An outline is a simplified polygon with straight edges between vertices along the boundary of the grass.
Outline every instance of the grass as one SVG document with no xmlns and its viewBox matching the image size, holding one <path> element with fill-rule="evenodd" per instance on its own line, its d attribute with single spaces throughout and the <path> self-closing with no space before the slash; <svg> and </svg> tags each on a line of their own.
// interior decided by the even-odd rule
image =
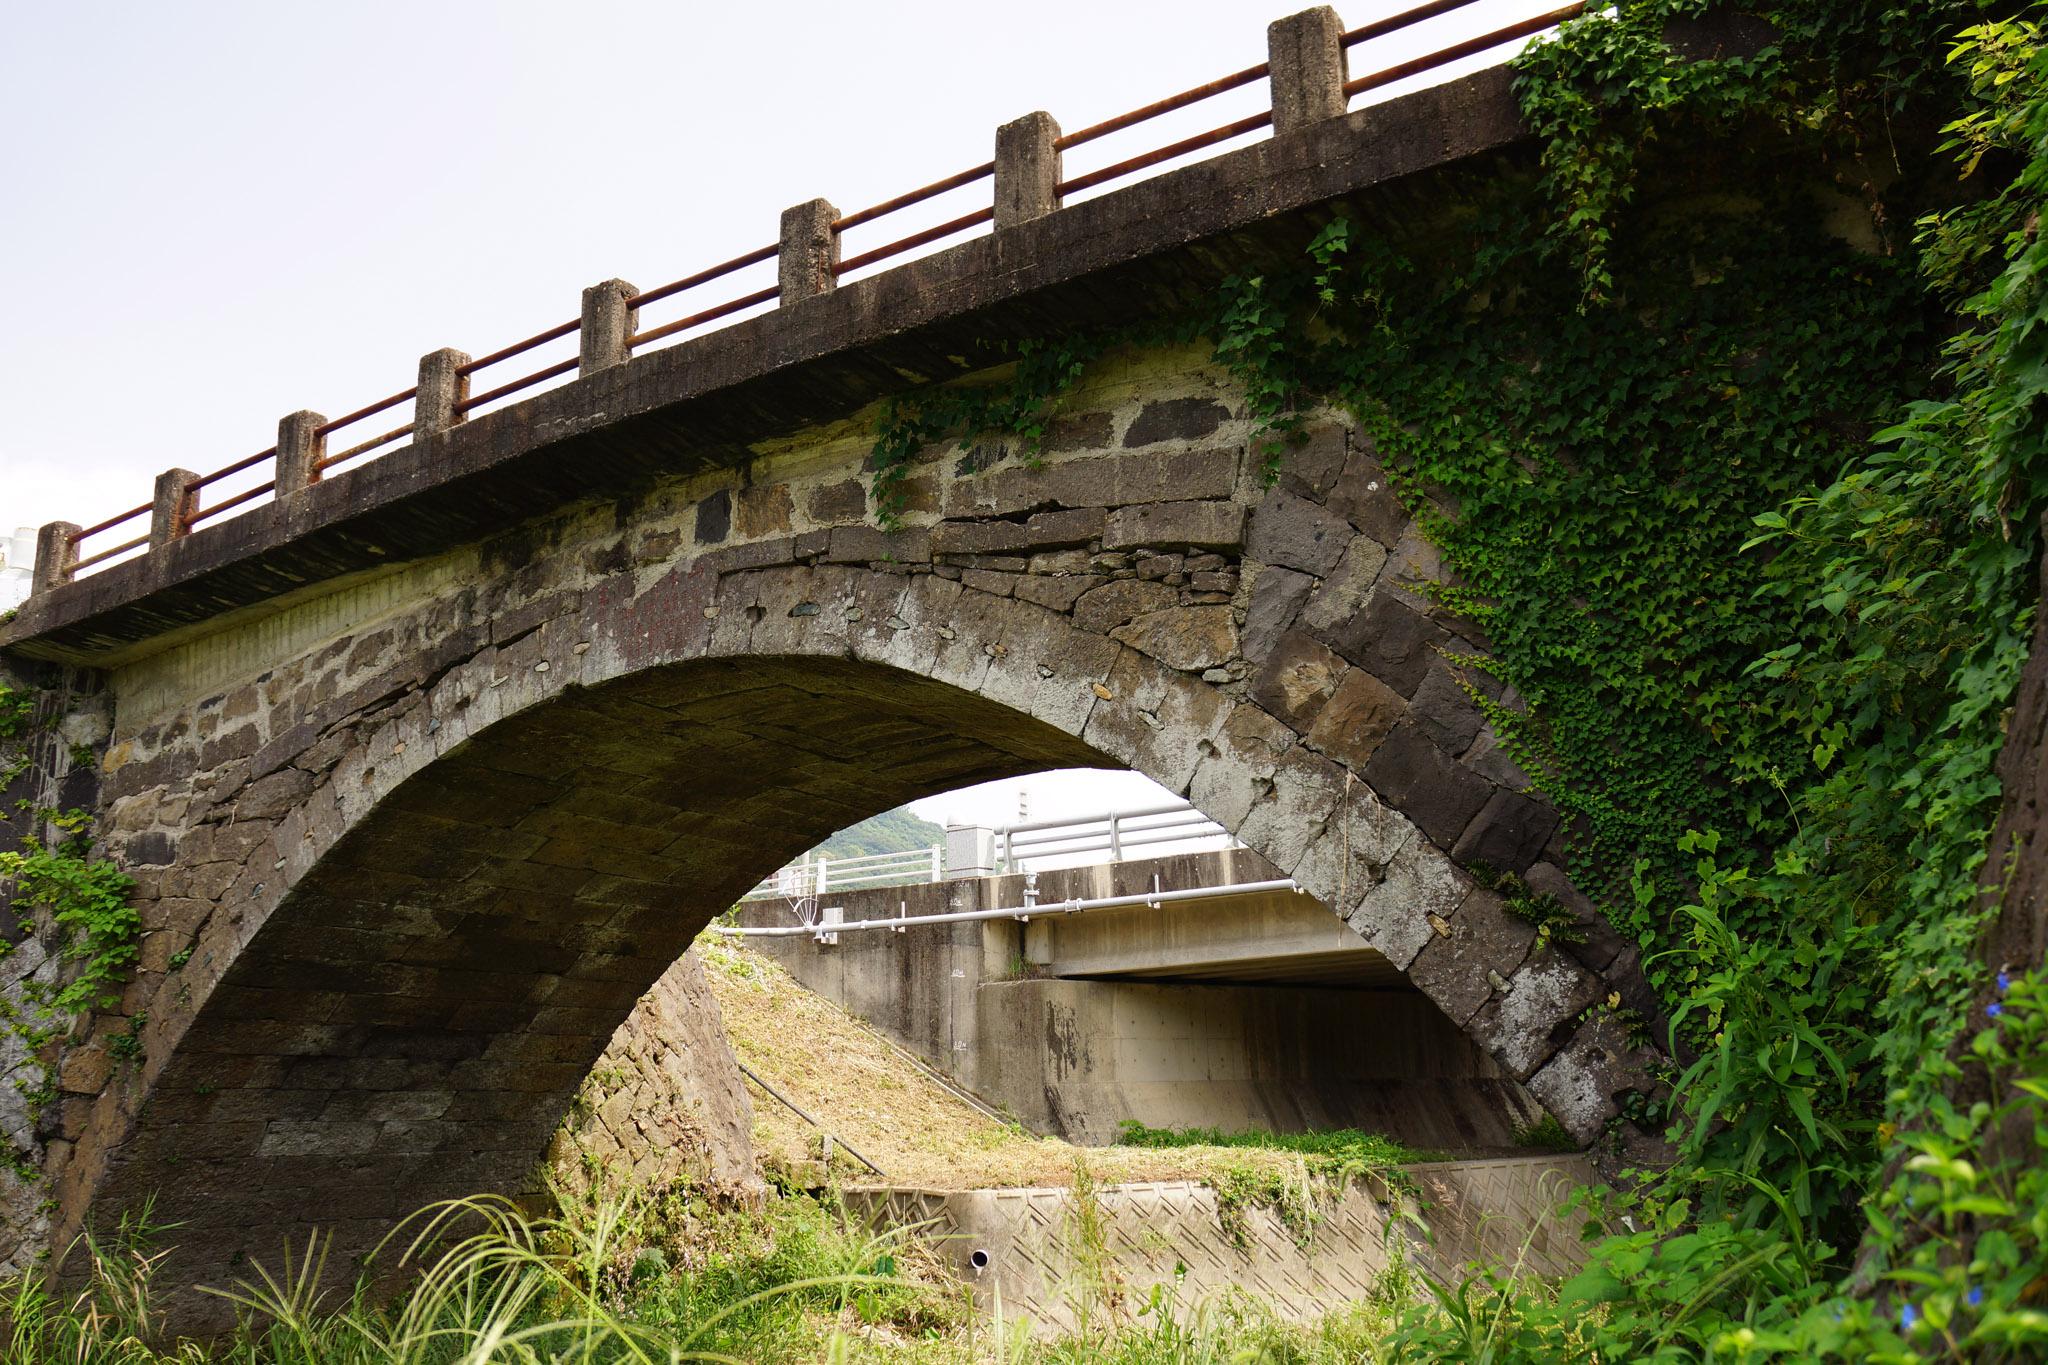
<svg viewBox="0 0 2048 1365">
<path fill-rule="evenodd" d="M 932 1081 L 902 1049 L 848 1012 L 798 985 L 783 968 L 758 954 L 706 938 L 697 945 L 735 1055 L 883 1169 L 888 1184 L 933 1189 L 1069 1187 L 1079 1147 L 987 1116 Z M 1277 1178 L 1294 1168 L 1307 1149 L 1230 1137 L 1211 1143 L 1188 1141 L 1085 1149 L 1090 1169 L 1102 1184 L 1186 1179 L 1214 1184 L 1247 1167 Z M 752 1088 L 755 1146 L 764 1169 L 804 1173 L 798 1183 L 816 1180 L 817 1132 L 774 1101 Z M 875 1181 L 873 1174 L 853 1163 L 836 1169 L 849 1182 Z M 1355 1135 L 1390 1152 L 1405 1151 L 1384 1139 Z M 1423 1154 L 1411 1153 L 1390 1160 L 1415 1160 Z M 1379 1165 L 1381 1148 L 1369 1154 Z"/>
<path fill-rule="evenodd" d="M 1295 1134 L 1278 1134 L 1260 1130 L 1228 1133 L 1212 1128 L 1196 1127 L 1173 1129 L 1150 1128 L 1132 1119 L 1121 1123 L 1118 1145 L 1154 1149 L 1200 1148 L 1283 1152 L 1326 1159 L 1367 1169 L 1443 1159 L 1441 1155 L 1410 1148 L 1387 1137 L 1353 1128 L 1327 1130 Z"/>
<path fill-rule="evenodd" d="M 165 1342 L 153 1285 L 164 1255 L 145 1235 L 77 1248 L 89 1272 L 86 1286 L 67 1295 L 38 1271 L 0 1283 L 0 1365 L 671 1365 L 706 1359 L 764 1364 L 887 1361 L 921 1365 L 1255 1365 L 1320 1365 L 1372 1361 L 1393 1325 L 1389 1304 L 1366 1304 L 1311 1327 L 1291 1326 L 1242 1293 L 1191 1306 L 1164 1289 L 1130 1311 L 1094 1318 L 1078 1333 L 1056 1341 L 1033 1341 L 1015 1324 L 979 1322 L 970 1314 L 963 1289 L 940 1276 L 906 1239 L 859 1233 L 828 1203 L 782 1196 L 757 1211 L 712 1211 L 670 1193 L 609 1202 L 562 1217 L 531 1220 L 505 1201 L 481 1197 L 429 1207 L 393 1235 L 365 1274 L 400 1266 L 414 1277 L 404 1294 L 381 1299 L 364 1279 L 348 1292 L 323 1291 L 321 1245 L 220 1292 L 240 1315 L 235 1331 L 213 1342 Z"/>
</svg>

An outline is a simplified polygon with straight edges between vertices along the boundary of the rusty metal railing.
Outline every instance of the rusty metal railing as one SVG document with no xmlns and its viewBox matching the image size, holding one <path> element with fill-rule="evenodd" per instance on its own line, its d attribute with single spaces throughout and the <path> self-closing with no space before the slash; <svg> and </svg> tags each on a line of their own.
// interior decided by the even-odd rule
<svg viewBox="0 0 2048 1365">
<path fill-rule="evenodd" d="M 1342 79 L 1350 50 L 1486 1 L 1434 0 L 1350 30 L 1333 32 L 1327 11 L 1311 11 L 1274 24 L 1270 59 L 1064 135 L 1042 114 L 1038 144 L 1023 136 L 1007 166 L 1000 132 L 997 158 L 852 213 L 823 218 L 830 249 L 818 259 L 815 240 L 793 237 L 789 214 L 780 240 L 647 291 L 618 284 L 610 311 L 587 290 L 583 314 L 489 353 L 454 364 L 444 383 L 428 387 L 428 365 L 448 352 L 423 359 L 420 383 L 330 421 L 305 412 L 281 423 L 279 444 L 201 476 L 175 470 L 160 477 L 155 500 L 83 528 L 57 522 L 45 528 L 39 544 L 36 591 L 192 532 L 197 526 L 265 498 L 287 496 L 336 467 L 413 438 L 415 442 L 469 419 L 483 408 L 555 380 L 608 367 L 651 345 L 770 303 L 789 305 L 855 271 L 985 226 L 1004 227 L 1005 176 L 1051 184 L 1050 198 L 1010 210 L 1015 221 L 1058 209 L 1065 198 L 1276 125 L 1279 89 L 1266 109 L 1072 176 L 1059 173 L 1063 153 L 1261 81 L 1334 95 L 1337 103 L 1317 116 L 1340 115 L 1355 97 L 1541 33 L 1588 11 L 1586 3 L 1566 5 L 1352 78 Z M 994 202 L 842 258 L 838 249 L 842 235 L 985 180 L 995 180 Z M 781 278 L 666 322 L 642 327 L 641 310 L 773 262 Z M 578 337 L 580 353 L 473 392 L 475 377 L 488 369 L 569 337 Z M 333 434 L 409 403 L 415 404 L 411 420 L 329 454 Z M 204 491 L 269 461 L 273 477 L 205 504 Z M 150 529 L 82 556 L 82 543 L 146 516 Z M 1284 29 L 1292 46 L 1284 49 L 1276 43 Z"/>
</svg>

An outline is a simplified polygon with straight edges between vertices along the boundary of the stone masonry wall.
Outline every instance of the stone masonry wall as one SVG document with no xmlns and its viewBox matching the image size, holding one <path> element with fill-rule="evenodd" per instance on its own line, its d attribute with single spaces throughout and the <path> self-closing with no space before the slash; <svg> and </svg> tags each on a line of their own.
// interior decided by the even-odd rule
<svg viewBox="0 0 2048 1365">
<path fill-rule="evenodd" d="M 45 1019 L 29 996 L 62 987 L 68 971 L 47 913 L 15 902 L 14 887 L 0 880 L 0 996 L 10 1007 L 0 1022 L 0 1134 L 7 1147 L 7 1163 L 0 1171 L 0 1276 L 24 1269 L 45 1243 L 49 1224 L 44 1183 L 30 1176 L 45 1163 L 50 1098 L 59 1082 L 80 1089 L 98 1089 L 108 1079 L 100 1058 L 84 1047 L 63 1054 L 60 1042 L 39 1043 L 38 1034 L 52 1026 L 61 1033 L 66 1021 Z M 22 852 L 27 836 L 48 841 L 62 836 L 36 817 L 37 810 L 95 810 L 99 803 L 98 761 L 111 726 L 111 698 L 95 678 L 50 665 L 16 665 L 0 659 L 0 688 L 35 693 L 34 713 L 26 732 L 0 744 L 0 852 Z"/>
<path fill-rule="evenodd" d="M 730 1197 L 758 1187 L 752 1138 L 752 1106 L 723 1028 L 721 1013 L 697 955 L 690 951 L 662 975 L 612 1037 L 549 1149 L 548 1160 L 555 1185 L 569 1196 L 632 1187 L 648 1192 L 678 1181 Z"/>
<path fill-rule="evenodd" d="M 115 729 L 104 765 L 103 827 L 140 882 L 144 961 L 117 1014 L 88 1022 L 77 1044 L 88 1056 L 143 1014 L 143 1060 L 61 1087 L 47 1143 L 63 1235 L 93 1208 L 161 1191 L 222 1249 L 256 1244 L 278 1218 L 350 1218 L 341 1241 L 364 1240 L 408 1199 L 519 1178 L 615 1026 L 711 912 L 815 837 L 901 800 L 1007 772 L 1083 762 L 1129 765 L 1183 794 L 1338 912 L 1584 1141 L 1599 1137 L 1656 1058 L 1631 1044 L 1606 1001 L 1648 1001 L 1634 957 L 1567 883 L 1556 816 L 1506 758 L 1465 689 L 1496 685 L 1446 656 L 1484 653 L 1485 643 L 1426 594 L 1441 571 L 1368 445 L 1327 415 L 1266 489 L 1238 395 L 1194 355 L 1153 353 L 1099 363 L 1054 425 L 1038 464 L 997 445 L 929 450 L 912 478 L 909 527 L 889 536 L 864 522 L 874 412 L 758 448 L 750 464 L 653 486 L 635 499 L 571 506 L 490 542 L 303 598 L 115 671 Z M 1462 867 L 1479 861 L 1555 891 L 1586 920 L 1584 945 L 1546 948 Z"/>
</svg>

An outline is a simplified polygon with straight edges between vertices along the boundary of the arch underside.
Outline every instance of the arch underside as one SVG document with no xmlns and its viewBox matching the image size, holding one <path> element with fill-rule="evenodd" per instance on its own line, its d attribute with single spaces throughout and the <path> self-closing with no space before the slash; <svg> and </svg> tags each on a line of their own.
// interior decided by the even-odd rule
<svg viewBox="0 0 2048 1365">
<path fill-rule="evenodd" d="M 577 1086 L 635 1003 L 702 928 L 771 869 L 842 827 L 932 792 L 1025 772 L 1105 761 L 1078 740 L 1030 717 L 925 677 L 844 661 L 758 659 L 680 664 L 564 695 L 488 728 L 399 785 L 303 878 L 236 958 L 161 1073 L 96 1202 L 100 1219 L 154 1196 L 156 1218 L 179 1224 L 180 1276 L 220 1283 L 243 1253 L 262 1256 L 320 1226 L 346 1250 L 365 1250 L 399 1217 L 438 1197 L 521 1189 Z"/>
<path fill-rule="evenodd" d="M 1596 1005 L 1632 960 L 1547 945 L 1460 864 L 1530 869 L 1555 827 L 1555 812 L 1516 788 L 1445 656 L 1469 646 L 1415 586 L 1427 560 L 1368 449 L 1326 429 L 1317 480 L 1256 493 L 1241 448 L 1086 456 L 945 486 L 951 522 L 894 537 L 847 527 L 681 555 L 672 499 L 578 509 L 353 599 L 311 604 L 289 645 L 237 637 L 210 655 L 231 672 L 247 644 L 266 670 L 179 714 L 179 669 L 143 670 L 135 720 L 108 775 L 110 822 L 172 852 L 143 914 L 190 964 L 144 965 L 128 1007 L 147 1018 L 138 1070 L 65 1099 L 55 1241 L 156 1197 L 156 1218 L 181 1224 L 179 1280 L 217 1283 L 314 1226 L 334 1231 L 337 1275 L 401 1216 L 438 1197 L 522 1188 L 571 1095 L 630 1008 L 707 922 L 774 867 L 838 829 L 909 800 L 984 780 L 1060 766 L 1126 766 L 1183 795 L 1334 911 L 1483 1053 L 1583 1141 L 1598 1135 L 1656 1060 Z M 1221 421 L 1215 402 L 1147 401 L 1125 424 L 1125 445 L 1164 423 Z M 839 483 L 767 491 L 824 511 L 841 506 Z M 1036 536 L 1055 548 L 1024 556 L 942 551 L 943 544 L 1001 547 Z M 1003 505 L 1080 504 L 1069 512 L 1007 520 L 967 494 Z"/>
</svg>

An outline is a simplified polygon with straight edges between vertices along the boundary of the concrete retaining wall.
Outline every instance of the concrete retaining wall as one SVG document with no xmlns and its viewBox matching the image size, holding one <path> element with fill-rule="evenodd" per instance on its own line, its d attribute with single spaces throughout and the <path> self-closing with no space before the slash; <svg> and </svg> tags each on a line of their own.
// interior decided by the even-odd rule
<svg viewBox="0 0 2048 1365">
<path fill-rule="evenodd" d="M 1226 1228 L 1215 1189 L 1186 1181 L 1108 1186 L 1093 1192 L 1095 1247 L 1075 1194 L 1065 1189 L 981 1190 L 953 1193 L 873 1187 L 848 1191 L 848 1202 L 878 1228 L 922 1228 L 957 1274 L 972 1286 L 981 1310 L 1029 1320 L 1040 1333 L 1073 1331 L 1079 1317 L 1126 1314 L 1142 1305 L 1155 1286 L 1167 1286 L 1186 1306 L 1239 1288 L 1257 1295 L 1286 1320 L 1306 1321 L 1367 1298 L 1395 1261 L 1433 1278 L 1454 1279 L 1465 1265 L 1484 1260 L 1547 1275 L 1568 1273 L 1584 1261 L 1574 1226 L 1555 1212 L 1565 1193 L 1592 1179 L 1591 1168 L 1579 1158 L 1526 1157 L 1413 1166 L 1407 1173 L 1421 1193 L 1397 1210 L 1390 1190 L 1377 1182 L 1356 1183 L 1327 1205 L 1307 1238 L 1300 1240 L 1271 1209 L 1254 1205 L 1230 1210 L 1237 1235 Z M 976 1250 L 986 1253 L 987 1266 L 977 1271 L 971 1261 Z M 1090 1260 L 1099 1260 L 1107 1274 L 1089 1276 Z"/>
<path fill-rule="evenodd" d="M 1032 1129 L 1089 1145 L 1114 1141 L 1120 1122 L 1290 1132 L 1356 1125 L 1426 1149 L 1471 1153 L 1509 1148 L 1514 1130 L 1542 1113 L 1523 1088 L 1347 925 L 1310 896 L 1282 891 L 1187 904 L 911 927 L 905 931 L 847 931 L 830 944 L 806 936 L 748 938 L 808 988 L 836 1002 Z M 1248 850 L 1234 849 L 1047 872 L 1039 878 L 1040 903 L 1168 889 L 1251 883 L 1278 877 L 1271 865 Z M 1008 875 L 828 895 L 849 921 L 1013 906 L 1023 903 L 1024 877 Z M 789 924 L 786 906 L 757 903 L 741 913 L 746 925 Z"/>
</svg>

